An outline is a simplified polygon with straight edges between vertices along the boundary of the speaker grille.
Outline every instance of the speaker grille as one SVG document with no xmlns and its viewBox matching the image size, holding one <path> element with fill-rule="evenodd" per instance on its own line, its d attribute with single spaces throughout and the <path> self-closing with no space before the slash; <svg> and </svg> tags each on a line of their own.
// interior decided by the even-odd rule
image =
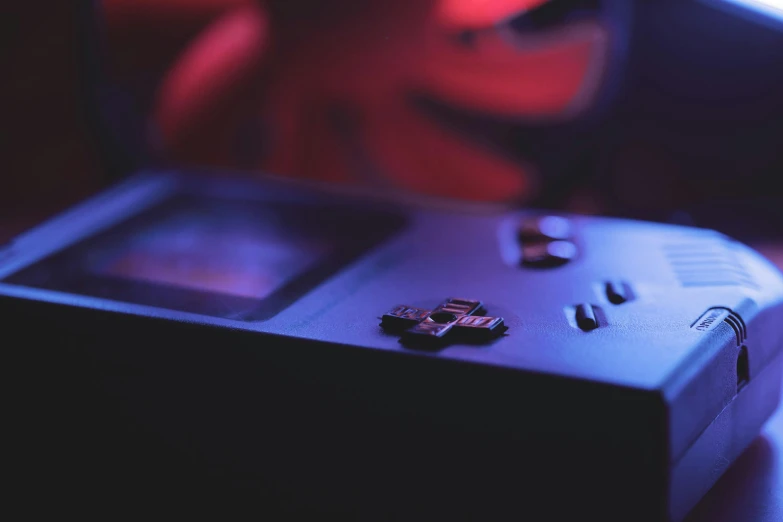
<svg viewBox="0 0 783 522">
<path fill-rule="evenodd" d="M 685 287 L 741 286 L 758 288 L 748 272 L 739 260 L 739 256 L 734 242 L 720 236 L 712 237 L 698 237 L 690 236 L 679 241 L 665 245 L 664 250 L 667 258 L 680 284 Z"/>
</svg>

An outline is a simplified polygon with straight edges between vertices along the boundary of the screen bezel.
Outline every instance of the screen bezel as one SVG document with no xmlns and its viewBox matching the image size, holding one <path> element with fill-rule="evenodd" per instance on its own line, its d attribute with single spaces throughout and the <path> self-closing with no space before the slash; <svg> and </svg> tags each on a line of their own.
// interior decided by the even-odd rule
<svg viewBox="0 0 783 522">
<path fill-rule="evenodd" d="M 130 216 L 108 228 L 86 237 L 4 278 L 2 282 L 75 294 L 241 321 L 262 321 L 274 316 L 357 258 L 402 229 L 406 222 L 405 216 L 386 210 L 376 210 L 354 204 L 321 203 L 293 200 L 277 201 L 209 195 L 200 192 L 178 191 Z M 326 234 L 334 246 L 315 265 L 305 269 L 262 298 L 252 298 L 96 273 L 86 269 L 85 256 L 97 249 L 119 248 L 138 231 L 151 226 L 176 212 L 180 208 L 192 208 L 193 205 L 259 205 L 289 219 L 288 224 L 299 231 Z"/>
</svg>

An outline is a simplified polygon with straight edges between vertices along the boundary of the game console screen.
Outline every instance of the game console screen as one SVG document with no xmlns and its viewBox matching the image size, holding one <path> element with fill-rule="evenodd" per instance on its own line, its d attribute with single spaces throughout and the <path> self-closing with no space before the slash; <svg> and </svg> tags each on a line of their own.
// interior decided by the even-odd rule
<svg viewBox="0 0 783 522">
<path fill-rule="evenodd" d="M 298 237 L 272 212 L 257 212 L 250 214 L 234 211 L 205 213 L 186 211 L 175 214 L 165 221 L 141 230 L 119 249 L 111 249 L 91 264 L 91 269 L 99 274 L 177 287 L 258 299 L 266 298 L 287 282 L 316 265 L 329 254 L 333 246 L 326 238 Z"/>
<path fill-rule="evenodd" d="M 71 246 L 11 276 L 7 282 L 158 307 L 242 320 L 261 320 L 271 317 L 313 287 L 401 227 L 404 220 L 396 214 L 341 206 L 215 198 L 201 195 L 178 195 L 136 215 L 119 224 Z"/>
</svg>

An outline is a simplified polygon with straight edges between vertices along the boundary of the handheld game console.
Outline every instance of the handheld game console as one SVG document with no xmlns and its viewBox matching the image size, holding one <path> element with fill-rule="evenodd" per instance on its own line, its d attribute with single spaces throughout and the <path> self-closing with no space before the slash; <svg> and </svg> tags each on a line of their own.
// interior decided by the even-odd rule
<svg viewBox="0 0 783 522">
<path fill-rule="evenodd" d="M 17 238 L 0 250 L 0 305 L 7 342 L 15 351 L 55 352 L 73 362 L 68 379 L 89 373 L 97 395 L 199 459 L 253 477 L 317 512 L 351 514 L 364 518 L 523 518 L 536 512 L 551 520 L 576 513 L 594 513 L 606 520 L 681 520 L 757 434 L 779 402 L 783 338 L 783 277 L 773 266 L 748 247 L 710 230 L 604 218 L 366 198 L 272 179 L 253 181 L 174 173 L 153 173 L 136 176 Z"/>
</svg>

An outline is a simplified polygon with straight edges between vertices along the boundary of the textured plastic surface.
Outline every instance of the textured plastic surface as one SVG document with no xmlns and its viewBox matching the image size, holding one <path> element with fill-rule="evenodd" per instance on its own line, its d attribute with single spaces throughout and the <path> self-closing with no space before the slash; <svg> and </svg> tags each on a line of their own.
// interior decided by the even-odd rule
<svg viewBox="0 0 783 522">
<path fill-rule="evenodd" d="M 617 518 L 681 520 L 753 438 L 778 404 L 783 337 L 783 280 L 778 270 L 749 248 L 711 231 L 630 221 L 568 216 L 576 257 L 552 268 L 524 267 L 518 229 L 524 212 L 433 210 L 402 203 L 395 207 L 408 216 L 408 226 L 304 295 L 292 305 L 265 321 L 237 321 L 11 284 L 14 273 L 49 253 L 124 218 L 143 203 L 181 189 L 263 200 L 316 202 L 327 196 L 289 184 L 235 182 L 167 175 L 138 178 L 17 239 L 0 259 L 0 306 L 11 328 L 24 328 L 29 339 L 47 334 L 33 331 L 44 320 L 62 341 L 58 349 L 73 351 L 103 367 L 105 393 L 175 442 L 187 432 L 191 449 L 206 459 L 253 473 L 272 474 L 280 486 L 327 510 L 345 508 L 372 513 L 391 502 L 400 514 L 520 514 L 534 504 L 554 514 L 570 506 L 552 504 L 552 498 L 572 498 L 576 504 Z M 509 330 L 500 338 L 484 344 L 450 344 L 437 351 L 412 349 L 379 327 L 380 317 L 400 304 L 430 310 L 449 297 L 481 300 L 489 316 L 502 317 Z M 743 346 L 748 354 L 749 380 L 738 393 L 737 360 Z M 112 371 L 130 366 L 144 378 L 111 379 Z"/>
</svg>

